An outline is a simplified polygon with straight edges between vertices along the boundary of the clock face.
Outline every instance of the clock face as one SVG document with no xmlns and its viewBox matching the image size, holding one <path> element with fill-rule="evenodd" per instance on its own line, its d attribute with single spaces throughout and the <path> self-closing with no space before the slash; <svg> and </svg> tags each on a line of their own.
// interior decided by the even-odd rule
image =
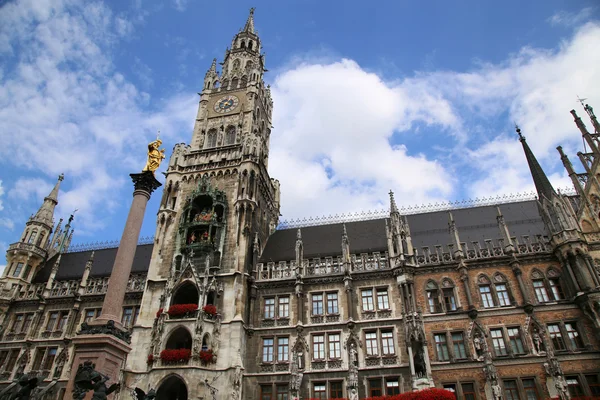
<svg viewBox="0 0 600 400">
<path fill-rule="evenodd" d="M 239 99 L 233 95 L 229 95 L 223 97 L 216 101 L 214 108 L 215 111 L 221 113 L 229 112 L 235 109 L 239 103 Z"/>
</svg>

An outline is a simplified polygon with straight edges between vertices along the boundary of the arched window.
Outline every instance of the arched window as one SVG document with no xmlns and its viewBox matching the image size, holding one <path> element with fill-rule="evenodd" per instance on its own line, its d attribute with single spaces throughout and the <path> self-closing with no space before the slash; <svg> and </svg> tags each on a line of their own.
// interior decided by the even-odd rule
<svg viewBox="0 0 600 400">
<path fill-rule="evenodd" d="M 248 49 L 251 50 L 253 49 L 253 42 L 250 40 L 248 43 Z"/>
<path fill-rule="evenodd" d="M 207 334 L 205 334 L 202 340 L 202 345 L 201 350 L 204 351 L 208 351 L 209 349 L 210 340 L 210 336 L 207 332 Z"/>
<path fill-rule="evenodd" d="M 33 244 L 37 235 L 37 231 L 35 228 L 31 233 L 27 242 L 29 244 Z"/>
<path fill-rule="evenodd" d="M 189 331 L 183 327 L 179 327 L 171 333 L 166 343 L 166 349 L 191 349 L 192 345 L 192 338 Z"/>
<path fill-rule="evenodd" d="M 172 298 L 171 305 L 184 304 L 193 304 L 198 305 L 199 301 L 199 294 L 198 290 L 194 284 L 188 281 L 187 281 L 177 288 Z"/>
<path fill-rule="evenodd" d="M 240 49 L 241 47 L 242 49 L 246 48 L 246 45 L 244 41 L 241 41 Z"/>
<path fill-rule="evenodd" d="M 452 280 L 445 278 L 442 282 L 442 289 L 443 305 L 446 312 L 456 311 L 458 308 L 458 304 L 455 291 L 455 286 Z"/>
<path fill-rule="evenodd" d="M 430 313 L 441 313 L 442 309 L 440 301 L 440 295 L 439 291 L 438 286 L 434 281 L 429 281 L 426 286 L 426 290 L 427 298 L 428 309 Z"/>
<path fill-rule="evenodd" d="M 233 70 L 234 72 L 240 69 L 241 63 L 242 62 L 238 59 L 235 59 L 233 63 Z"/>
<path fill-rule="evenodd" d="M 225 141 L 225 145 L 230 145 L 235 144 L 236 135 L 236 131 L 235 127 L 230 125 L 231 126 L 228 126 L 226 130 Z"/>
<path fill-rule="evenodd" d="M 186 386 L 184 381 L 179 376 L 173 375 L 163 381 L 159 387 L 156 393 L 156 399 L 167 399 L 188 400 L 188 395 Z"/>
<path fill-rule="evenodd" d="M 215 305 L 215 293 L 214 291 L 210 291 L 207 295 L 206 300 L 206 305 Z"/>
<path fill-rule="evenodd" d="M 221 86 L 225 91 L 228 87 L 229 81 L 226 79 L 225 78 L 222 82 Z"/>
<path fill-rule="evenodd" d="M 248 79 L 247 75 L 243 75 L 241 79 L 241 87 L 243 88 L 247 86 Z"/>
<path fill-rule="evenodd" d="M 207 134 L 206 148 L 211 148 L 216 147 L 217 141 L 217 130 L 215 129 L 211 129 Z"/>
<path fill-rule="evenodd" d="M 231 89 L 235 89 L 239 86 L 238 85 L 239 82 L 237 77 L 234 77 L 231 82 Z"/>
<path fill-rule="evenodd" d="M 252 69 L 253 67 L 253 62 L 250 60 L 248 60 L 245 67 L 246 71 L 248 71 Z"/>
<path fill-rule="evenodd" d="M 543 303 L 560 300 L 564 299 L 564 295 L 560 281 L 560 273 L 551 267 L 547 272 L 546 276 L 538 269 L 533 270 L 531 276 L 536 299 L 538 303 Z"/>
<path fill-rule="evenodd" d="M 512 304 L 511 295 L 509 289 L 508 283 L 505 276 L 499 273 L 495 273 L 493 284 L 486 275 L 480 275 L 478 279 L 479 288 L 482 304 L 484 308 L 502 307 L 511 306 Z"/>
<path fill-rule="evenodd" d="M 45 233 L 43 232 L 41 232 L 37 240 L 36 245 L 41 247 L 44 246 L 44 242 L 43 242 L 45 235 Z"/>
</svg>

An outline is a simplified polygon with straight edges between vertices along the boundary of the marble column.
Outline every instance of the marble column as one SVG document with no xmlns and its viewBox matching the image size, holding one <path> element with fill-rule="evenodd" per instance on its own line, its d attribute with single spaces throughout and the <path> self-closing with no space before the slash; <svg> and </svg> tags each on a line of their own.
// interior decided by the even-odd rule
<svg viewBox="0 0 600 400">
<path fill-rule="evenodd" d="M 161 185 L 150 171 L 131 175 L 134 185 L 133 199 L 118 249 L 111 273 L 107 290 L 104 300 L 101 315 L 93 324 L 104 324 L 111 320 L 114 321 L 116 326 L 120 327 L 122 307 L 137 246 L 147 203 L 153 191 Z"/>
</svg>

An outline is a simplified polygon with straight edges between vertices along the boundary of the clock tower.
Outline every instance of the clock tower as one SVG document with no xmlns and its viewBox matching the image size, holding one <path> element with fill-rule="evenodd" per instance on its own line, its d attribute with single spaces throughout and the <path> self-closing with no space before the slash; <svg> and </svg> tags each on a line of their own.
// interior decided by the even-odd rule
<svg viewBox="0 0 600 400">
<path fill-rule="evenodd" d="M 205 75 L 191 142 L 175 144 L 165 176 L 164 191 L 159 209 L 155 241 L 138 321 L 132 332 L 132 342 L 146 345 L 134 347 L 128 358 L 125 373 L 128 382 L 145 390 L 157 389 L 157 398 L 171 398 L 171 393 L 177 393 L 178 399 L 214 398 L 243 399 L 241 380 L 243 373 L 248 338 L 253 332 L 248 313 L 257 295 L 253 280 L 257 259 L 268 237 L 278 224 L 279 212 L 279 181 L 270 178 L 267 169 L 273 104 L 269 87 L 264 84 L 263 75 L 266 71 L 260 41 L 254 27 L 254 8 L 243 27 L 235 36 L 226 52 L 219 72 L 216 58 Z"/>
</svg>

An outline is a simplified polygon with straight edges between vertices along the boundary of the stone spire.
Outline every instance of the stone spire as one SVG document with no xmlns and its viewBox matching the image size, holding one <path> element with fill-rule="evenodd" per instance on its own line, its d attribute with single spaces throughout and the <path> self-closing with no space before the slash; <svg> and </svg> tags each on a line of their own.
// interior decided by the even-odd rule
<svg viewBox="0 0 600 400">
<path fill-rule="evenodd" d="M 393 191 L 390 190 L 389 194 L 390 198 L 390 214 L 399 213 L 399 211 L 396 204 Z"/>
<path fill-rule="evenodd" d="M 248 33 L 255 34 L 254 21 L 254 13 L 255 9 L 254 7 L 250 8 L 250 9 L 248 18 L 242 32 L 246 32 Z"/>
<path fill-rule="evenodd" d="M 53 222 L 53 218 L 55 206 L 58 204 L 58 196 L 60 185 L 64 178 L 64 174 L 61 174 L 58 178 L 58 180 L 54 187 L 48 196 L 45 197 L 42 205 L 35 215 L 33 216 L 31 220 L 37 222 L 42 223 L 52 228 Z"/>
<path fill-rule="evenodd" d="M 546 175 L 528 145 L 525 138 L 521 133 L 520 129 L 517 125 L 516 130 L 519 136 L 519 139 L 522 144 L 524 151 L 538 195 L 540 199 L 543 197 L 549 199 L 557 195 L 555 191 Z"/>
</svg>

